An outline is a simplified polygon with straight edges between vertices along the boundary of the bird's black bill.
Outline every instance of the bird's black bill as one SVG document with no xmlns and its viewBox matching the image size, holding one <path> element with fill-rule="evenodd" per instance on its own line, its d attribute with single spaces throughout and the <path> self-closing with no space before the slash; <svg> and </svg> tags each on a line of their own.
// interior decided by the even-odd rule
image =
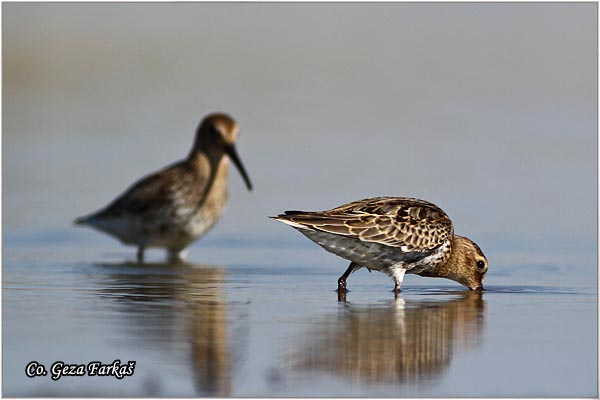
<svg viewBox="0 0 600 400">
<path fill-rule="evenodd" d="M 235 165 L 238 170 L 242 176 L 249 191 L 253 190 L 252 189 L 252 184 L 238 155 L 235 146 L 228 146 L 226 149 L 226 153 Z"/>
</svg>

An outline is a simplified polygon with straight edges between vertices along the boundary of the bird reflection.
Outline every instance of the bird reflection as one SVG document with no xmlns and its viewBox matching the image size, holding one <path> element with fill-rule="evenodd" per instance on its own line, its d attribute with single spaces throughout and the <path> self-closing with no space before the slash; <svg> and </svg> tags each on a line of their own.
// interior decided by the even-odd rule
<svg viewBox="0 0 600 400">
<path fill-rule="evenodd" d="M 337 314 L 329 315 L 314 324 L 314 329 L 309 332 L 293 347 L 291 365 L 294 370 L 317 371 L 327 371 L 353 380 L 371 383 L 420 384 L 429 384 L 438 380 L 449 365 L 454 353 L 470 349 L 479 344 L 485 321 L 485 303 L 480 292 L 461 292 L 460 296 L 444 301 L 435 300 L 413 301 L 399 298 L 387 304 L 364 306 L 341 303 Z"/>
<path fill-rule="evenodd" d="M 146 346 L 149 350 L 166 352 L 168 356 L 180 360 L 189 360 L 194 374 L 196 390 L 199 396 L 227 396 L 231 395 L 232 352 L 240 349 L 232 349 L 228 340 L 228 304 L 225 297 L 224 288 L 225 271 L 218 267 L 188 264 L 151 264 L 143 265 L 126 263 L 117 265 L 100 265 L 101 268 L 108 269 L 109 273 L 100 275 L 101 284 L 100 297 L 112 299 L 117 310 L 126 314 L 128 332 L 138 346 Z M 160 395 L 160 377 L 148 378 L 145 385 L 148 396 Z M 243 315 L 235 315 L 236 325 L 244 321 Z M 236 346 L 244 343 L 239 340 Z"/>
</svg>

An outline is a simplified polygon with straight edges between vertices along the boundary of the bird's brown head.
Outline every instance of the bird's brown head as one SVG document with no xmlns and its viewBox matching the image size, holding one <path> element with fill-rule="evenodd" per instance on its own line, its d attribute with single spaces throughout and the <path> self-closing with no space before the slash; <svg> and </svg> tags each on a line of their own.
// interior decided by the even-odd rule
<svg viewBox="0 0 600 400">
<path fill-rule="evenodd" d="M 218 145 L 223 147 L 235 145 L 238 135 L 239 130 L 238 125 L 234 119 L 228 115 L 223 113 L 213 113 L 206 116 L 200 123 L 197 130 L 197 138 L 198 144 L 213 145 Z"/>
<path fill-rule="evenodd" d="M 201 121 L 196 133 L 196 140 L 192 152 L 203 151 L 213 156 L 220 157 L 224 153 L 230 158 L 242 176 L 247 186 L 248 190 L 252 190 L 252 185 L 235 147 L 239 130 L 238 125 L 234 119 L 228 115 L 223 113 L 213 113 L 208 115 Z"/>
<path fill-rule="evenodd" d="M 452 252 L 450 258 L 444 267 L 444 276 L 455 281 L 473 290 L 483 290 L 483 281 L 488 270 L 488 262 L 485 256 L 477 244 L 465 237 L 455 236 L 452 243 Z"/>
</svg>

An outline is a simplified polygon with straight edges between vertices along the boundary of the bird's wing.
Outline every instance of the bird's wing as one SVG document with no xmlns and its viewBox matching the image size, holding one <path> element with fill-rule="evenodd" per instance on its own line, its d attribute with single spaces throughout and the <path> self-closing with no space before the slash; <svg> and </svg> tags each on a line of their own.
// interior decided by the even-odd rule
<svg viewBox="0 0 600 400">
<path fill-rule="evenodd" d="M 275 218 L 299 229 L 311 229 L 355 238 L 367 242 L 373 242 L 388 246 L 400 248 L 404 251 L 426 251 L 434 249 L 446 243 L 453 233 L 453 227 L 451 221 L 443 210 L 431 203 L 419 199 L 395 197 L 380 197 L 353 202 L 327 211 L 316 212 L 289 211 Z"/>
<path fill-rule="evenodd" d="M 150 213 L 157 210 L 166 205 L 172 204 L 177 201 L 177 196 L 198 196 L 205 191 L 203 187 L 198 187 L 198 182 L 193 179 L 192 172 L 187 169 L 184 162 L 171 165 L 162 170 L 142 178 L 129 187 L 124 193 L 117 198 L 105 208 L 93 216 L 99 216 L 104 218 L 113 216 L 118 217 L 125 213 L 143 214 Z M 206 186 L 208 180 L 203 180 L 203 185 Z"/>
</svg>

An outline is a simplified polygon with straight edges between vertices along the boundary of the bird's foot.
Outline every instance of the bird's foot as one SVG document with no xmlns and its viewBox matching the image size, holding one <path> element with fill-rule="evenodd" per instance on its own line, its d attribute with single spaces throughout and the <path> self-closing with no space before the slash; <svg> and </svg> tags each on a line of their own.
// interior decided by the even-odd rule
<svg viewBox="0 0 600 400">
<path fill-rule="evenodd" d="M 188 249 L 168 249 L 167 258 L 167 262 L 169 263 L 176 264 L 180 264 L 185 263 L 185 260 L 188 253 Z"/>
<path fill-rule="evenodd" d="M 140 246 L 138 249 L 136 256 L 137 260 L 137 263 L 140 265 L 144 264 L 144 252 L 145 250 L 143 246 Z"/>
<path fill-rule="evenodd" d="M 340 293 L 347 293 L 348 291 L 348 289 L 346 287 L 346 280 L 343 278 L 339 278 L 338 281 L 338 285 L 337 292 Z"/>
</svg>

